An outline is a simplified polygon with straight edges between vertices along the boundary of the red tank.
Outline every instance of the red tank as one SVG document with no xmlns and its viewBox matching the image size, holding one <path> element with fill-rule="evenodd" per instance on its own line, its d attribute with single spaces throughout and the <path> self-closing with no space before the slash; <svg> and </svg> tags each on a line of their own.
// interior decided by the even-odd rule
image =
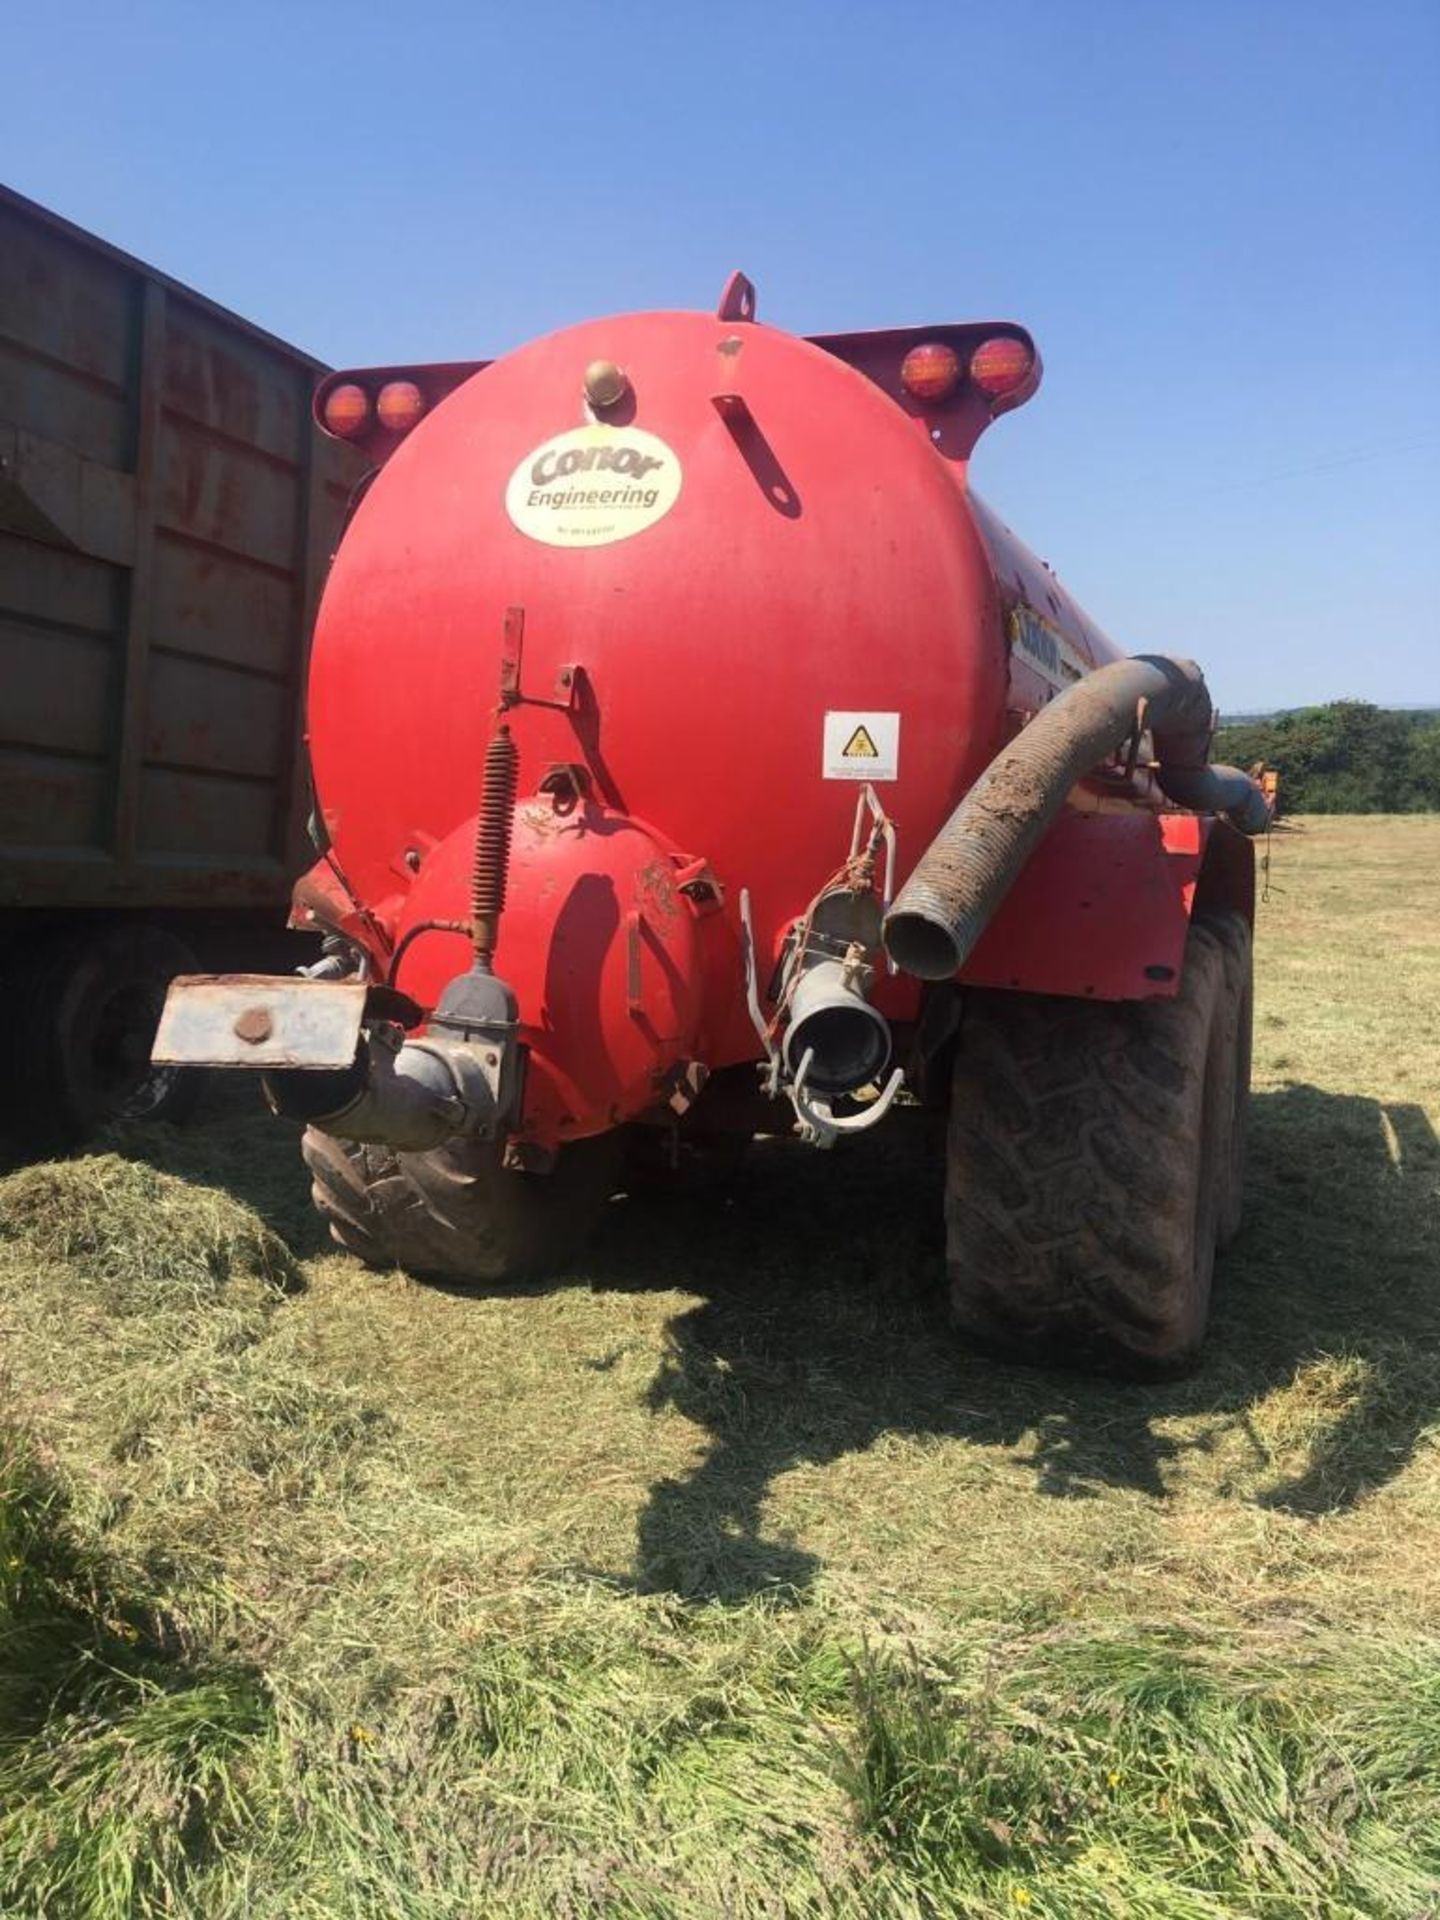
<svg viewBox="0 0 1440 1920">
<path fill-rule="evenodd" d="M 760 1053 L 744 994 L 738 895 L 749 890 L 762 977 L 777 966 L 787 934 L 848 851 L 858 783 L 868 778 L 912 862 L 1006 738 L 1056 691 L 1116 651 L 967 487 L 967 456 L 994 413 L 1034 392 L 1040 363 L 1023 329 L 988 324 L 806 340 L 754 323 L 732 297 L 722 317 L 680 312 L 617 316 L 555 333 L 474 371 L 398 439 L 364 413 L 359 436 L 386 457 L 340 545 L 318 617 L 309 689 L 309 739 L 319 806 L 337 867 L 366 911 L 376 967 L 422 922 L 465 920 L 483 759 L 505 687 L 521 791 L 496 970 L 516 991 L 530 1063 L 522 1135 L 547 1143 L 600 1130 L 651 1106 L 666 1075 L 691 1058 L 713 1071 Z M 394 982 L 428 1006 L 465 960 L 465 935 L 434 930 L 407 945 Z M 445 369 L 332 376 L 317 404 L 409 381 L 425 401 L 450 383 Z M 907 393 L 901 370 L 916 343 L 931 350 L 950 389 L 933 400 Z M 891 974 L 877 981 L 873 1003 L 894 1022 L 915 1017 L 918 983 Z M 586 373 L 598 365 L 624 381 L 608 408 L 587 398 Z M 994 394 L 964 371 L 988 342 Z"/>
</svg>

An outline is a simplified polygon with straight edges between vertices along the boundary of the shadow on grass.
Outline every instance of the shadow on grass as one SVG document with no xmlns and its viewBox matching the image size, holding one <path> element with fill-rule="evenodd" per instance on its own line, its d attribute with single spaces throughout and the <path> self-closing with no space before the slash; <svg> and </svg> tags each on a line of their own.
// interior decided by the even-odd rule
<svg viewBox="0 0 1440 1920">
<path fill-rule="evenodd" d="M 1166 1464 L 1238 1430 L 1268 1483 L 1264 1502 L 1311 1515 L 1342 1509 L 1402 1469 L 1440 1407 L 1440 1144 L 1422 1111 L 1295 1085 L 1255 1097 L 1246 1228 L 1220 1264 L 1211 1337 L 1200 1371 L 1176 1385 L 1141 1388 L 1010 1366 L 963 1349 L 944 1323 L 939 1157 L 903 1137 L 828 1158 L 782 1142 L 762 1145 L 728 1196 L 615 1209 L 590 1270 L 602 1284 L 666 1283 L 708 1296 L 670 1323 L 672 1346 L 651 1387 L 652 1405 L 673 1407 L 709 1431 L 708 1452 L 687 1478 L 658 1482 L 640 1519 L 636 1577 L 643 1587 L 725 1600 L 807 1585 L 819 1563 L 802 1548 L 764 1539 L 761 1510 L 774 1478 L 803 1463 L 824 1463 L 895 1432 L 1024 1447 L 1043 1493 L 1069 1499 L 1121 1487 L 1164 1498 Z M 1288 1453 L 1255 1428 L 1255 1409 L 1277 1390 L 1295 1385 L 1304 1427 L 1305 1369 L 1317 1374 L 1319 1402 L 1302 1470 L 1287 1480 L 1275 1464 Z M 1178 1439 L 1170 1428 L 1182 1416 L 1202 1417 Z"/>
<path fill-rule="evenodd" d="M 639 1522 L 636 1583 L 699 1598 L 804 1588 L 818 1569 L 813 1553 L 763 1536 L 762 1509 L 777 1475 L 868 1448 L 886 1434 L 931 1435 L 1019 1449 L 1044 1495 L 1078 1500 L 1117 1487 L 1164 1499 L 1170 1468 L 1237 1435 L 1252 1464 L 1241 1476 L 1247 1496 L 1301 1515 L 1340 1511 L 1402 1470 L 1440 1407 L 1440 1145 L 1422 1109 L 1295 1085 L 1254 1097 L 1246 1227 L 1218 1267 L 1212 1332 L 1199 1372 L 1163 1388 L 1130 1386 L 1008 1365 L 965 1348 L 945 1324 L 941 1148 L 917 1116 L 829 1156 L 782 1140 L 759 1143 L 732 1186 L 694 1197 L 615 1202 L 581 1270 L 594 1287 L 624 1291 L 676 1286 L 703 1299 L 670 1322 L 670 1348 L 649 1390 L 652 1407 L 676 1409 L 708 1432 L 705 1456 L 686 1478 L 656 1483 Z M 328 1248 L 290 1130 L 222 1087 L 202 1130 L 114 1144 L 243 1199 L 303 1258 Z M 1264 1428 L 1275 1395 L 1291 1401 L 1289 1436 Z"/>
</svg>

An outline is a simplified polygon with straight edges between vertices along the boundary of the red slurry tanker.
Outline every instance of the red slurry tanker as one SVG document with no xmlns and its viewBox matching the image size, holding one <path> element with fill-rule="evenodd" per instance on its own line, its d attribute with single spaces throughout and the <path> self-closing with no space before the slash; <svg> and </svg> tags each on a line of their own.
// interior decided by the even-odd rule
<svg viewBox="0 0 1440 1920">
<path fill-rule="evenodd" d="M 753 287 L 735 275 L 716 313 L 635 313 L 569 328 L 490 363 L 333 374 L 318 390 L 317 418 L 376 463 L 335 559 L 316 625 L 307 708 L 322 858 L 296 888 L 295 919 L 329 934 L 328 958 L 306 978 L 192 977 L 171 990 L 156 1059 L 262 1070 L 275 1109 L 303 1120 L 316 1200 L 340 1242 L 371 1261 L 490 1283 L 559 1262 L 633 1171 L 785 1126 L 819 1147 L 882 1124 L 898 1096 L 948 1107 L 947 1264 L 959 1327 L 1003 1349 L 1153 1374 L 1193 1359 L 1204 1328 L 1214 1253 L 1239 1224 L 1248 1072 L 1254 833 L 1267 808 L 1247 776 L 1206 763 L 1215 716 L 1199 670 L 1187 661 L 1122 654 L 969 488 L 968 458 L 984 429 L 1037 390 L 1041 361 L 1023 328 L 986 322 L 802 339 L 757 323 Z"/>
</svg>

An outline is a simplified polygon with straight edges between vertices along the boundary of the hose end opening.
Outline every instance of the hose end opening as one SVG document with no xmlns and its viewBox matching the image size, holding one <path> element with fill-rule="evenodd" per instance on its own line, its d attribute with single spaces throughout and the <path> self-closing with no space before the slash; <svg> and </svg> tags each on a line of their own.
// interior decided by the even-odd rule
<svg viewBox="0 0 1440 1920">
<path fill-rule="evenodd" d="M 815 1091 L 827 1097 L 852 1093 L 881 1080 L 890 1058 L 891 1044 L 888 1026 L 882 1015 L 859 998 L 845 1003 L 838 1000 L 815 1008 L 792 1025 L 785 1045 L 786 1062 L 794 1072 L 808 1051 L 812 1057 L 809 1081 Z"/>
<path fill-rule="evenodd" d="M 887 919 L 884 929 L 884 946 L 890 958 L 905 973 L 927 981 L 942 981 L 953 977 L 962 963 L 962 956 L 953 932 L 942 922 L 926 913 L 913 909 L 894 912 Z"/>
</svg>

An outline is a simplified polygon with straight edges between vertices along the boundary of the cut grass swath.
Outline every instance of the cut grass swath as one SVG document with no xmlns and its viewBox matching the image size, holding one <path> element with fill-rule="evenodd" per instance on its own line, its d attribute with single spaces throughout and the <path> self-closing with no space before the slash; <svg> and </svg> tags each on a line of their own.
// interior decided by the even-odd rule
<svg viewBox="0 0 1440 1920">
<path fill-rule="evenodd" d="M 622 1201 L 576 1274 L 507 1297 L 467 1298 L 361 1270 L 316 1241 L 293 1137 L 229 1098 L 185 1134 L 120 1132 L 106 1151 L 0 1180 L 0 1912 L 30 1920 L 213 1920 L 470 1920 L 470 1916 L 940 1920 L 948 1914 L 1098 1920 L 1409 1920 L 1440 1910 L 1440 1660 L 1434 1604 L 1440 1552 L 1440 1146 L 1439 822 L 1317 822 L 1277 843 L 1278 891 L 1262 915 L 1251 1221 L 1222 1269 L 1213 1344 L 1194 1380 L 1143 1392 L 1002 1367 L 952 1349 L 931 1299 L 941 1270 L 934 1167 L 900 1134 L 877 1154 L 825 1158 L 766 1144 L 734 1188 L 680 1207 Z"/>
</svg>

